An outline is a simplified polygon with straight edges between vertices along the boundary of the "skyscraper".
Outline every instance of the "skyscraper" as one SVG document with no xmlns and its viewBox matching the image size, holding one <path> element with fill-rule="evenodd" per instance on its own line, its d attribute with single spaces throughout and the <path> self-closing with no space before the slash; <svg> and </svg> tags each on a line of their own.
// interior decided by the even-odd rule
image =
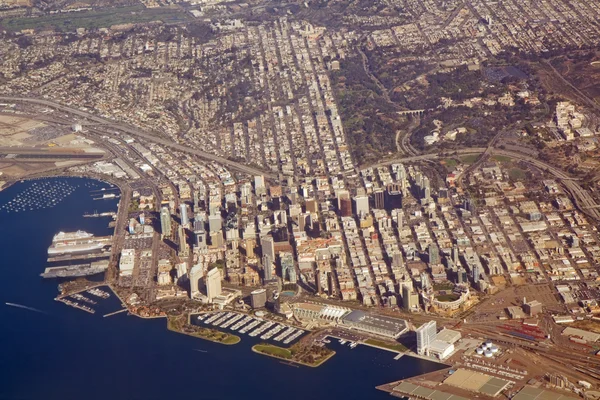
<svg viewBox="0 0 600 400">
<path fill-rule="evenodd" d="M 352 216 L 352 204 L 348 190 L 340 190 L 337 192 L 338 208 L 341 216 Z"/>
<path fill-rule="evenodd" d="M 435 265 L 440 264 L 441 260 L 440 261 L 439 249 L 436 243 L 431 243 L 428 248 L 428 260 L 430 265 Z"/>
<path fill-rule="evenodd" d="M 209 229 L 210 233 L 216 232 L 222 229 L 222 219 L 220 215 L 216 214 L 214 215 L 210 215 L 209 218 Z"/>
<path fill-rule="evenodd" d="M 171 233 L 171 216 L 168 208 L 166 207 L 162 207 L 161 209 L 161 213 L 160 217 L 161 221 L 161 233 L 163 237 L 170 237 Z"/>
<path fill-rule="evenodd" d="M 207 241 L 207 235 L 205 231 L 203 230 L 195 230 L 194 234 L 195 236 L 195 243 L 198 249 L 203 250 L 207 249 L 208 246 Z"/>
<path fill-rule="evenodd" d="M 275 254 L 274 241 L 273 237 L 269 236 L 264 236 L 266 237 L 261 238 L 261 248 L 263 256 L 268 254 L 272 263 L 275 259 Z"/>
<path fill-rule="evenodd" d="M 189 223 L 189 219 L 187 211 L 187 206 L 185 203 L 181 203 L 180 206 L 181 220 L 181 224 L 186 227 L 187 227 Z"/>
<path fill-rule="evenodd" d="M 200 265 L 197 265 L 193 266 L 189 274 L 190 278 L 190 297 L 193 298 L 197 296 L 200 292 L 199 291 L 199 282 L 202 278 L 203 274 L 203 267 Z"/>
<path fill-rule="evenodd" d="M 281 252 L 280 256 L 282 271 L 282 278 L 291 282 L 292 283 L 296 283 L 296 273 L 294 265 L 294 259 L 292 253 L 286 252 Z"/>
<path fill-rule="evenodd" d="M 252 291 L 250 295 L 250 299 L 251 305 L 253 309 L 266 307 L 265 306 L 267 301 L 267 293 L 265 289 L 259 289 Z"/>
<path fill-rule="evenodd" d="M 477 284 L 477 283 L 480 279 L 481 272 L 480 269 L 480 265 L 477 263 L 475 263 L 472 267 L 472 278 L 474 283 Z"/>
<path fill-rule="evenodd" d="M 264 254 L 263 257 L 263 263 L 264 281 L 267 282 L 272 280 L 273 278 L 273 260 L 268 254 Z"/>
<path fill-rule="evenodd" d="M 357 196 L 354 198 L 355 206 L 355 211 L 356 215 L 360 216 L 363 215 L 367 215 L 369 212 L 369 200 L 368 196 Z"/>
<path fill-rule="evenodd" d="M 374 208 L 377 209 L 384 209 L 385 205 L 385 193 L 383 189 L 376 189 L 374 192 Z"/>
<path fill-rule="evenodd" d="M 182 257 L 187 257 L 189 254 L 186 231 L 183 225 L 179 225 L 178 231 L 179 249 L 179 253 L 178 255 Z"/>
<path fill-rule="evenodd" d="M 214 268 L 207 272 L 206 279 L 206 285 L 207 295 L 209 302 L 212 302 L 214 298 L 221 294 L 221 274 L 219 268 Z"/>
<path fill-rule="evenodd" d="M 421 326 L 416 330 L 417 338 L 417 352 L 420 356 L 426 354 L 431 343 L 435 340 L 437 333 L 436 321 L 429 321 Z"/>
<path fill-rule="evenodd" d="M 412 310 L 418 308 L 418 293 L 413 290 L 412 288 L 407 285 L 402 285 L 402 296 L 403 308 L 406 310 Z"/>
</svg>

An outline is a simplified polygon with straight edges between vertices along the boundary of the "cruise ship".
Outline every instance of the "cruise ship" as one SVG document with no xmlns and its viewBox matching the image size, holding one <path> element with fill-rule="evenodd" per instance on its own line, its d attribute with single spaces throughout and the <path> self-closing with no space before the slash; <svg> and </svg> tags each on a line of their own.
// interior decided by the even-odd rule
<svg viewBox="0 0 600 400">
<path fill-rule="evenodd" d="M 75 232 L 60 232 L 54 236 L 52 245 L 48 249 L 48 256 L 54 256 L 79 253 L 91 253 L 100 251 L 104 248 L 105 244 L 93 238 L 93 235 L 83 231 L 79 231 Z"/>
<path fill-rule="evenodd" d="M 92 238 L 94 235 L 81 230 L 76 231 L 78 232 L 60 232 L 53 237 L 53 243 L 59 242 L 60 241 L 79 240 Z"/>
</svg>

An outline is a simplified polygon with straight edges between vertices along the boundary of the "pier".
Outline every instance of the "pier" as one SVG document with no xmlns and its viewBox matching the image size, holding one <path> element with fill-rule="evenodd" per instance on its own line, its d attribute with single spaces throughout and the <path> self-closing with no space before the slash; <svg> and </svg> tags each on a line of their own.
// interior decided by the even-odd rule
<svg viewBox="0 0 600 400">
<path fill-rule="evenodd" d="M 113 312 L 103 315 L 104 318 L 108 317 L 121 313 L 128 311 L 128 309 L 126 308 L 118 310 L 114 312 Z"/>
<path fill-rule="evenodd" d="M 63 297 L 64 298 L 58 298 L 58 297 L 54 300 L 62 302 L 67 305 L 74 307 L 87 312 L 91 314 L 95 314 L 95 310 L 91 308 L 73 301 L 67 299 Z"/>
<path fill-rule="evenodd" d="M 113 219 L 117 216 L 116 212 L 108 212 L 98 213 L 96 212 L 92 214 L 87 213 L 82 216 L 89 218 L 100 217 L 112 217 Z"/>
</svg>

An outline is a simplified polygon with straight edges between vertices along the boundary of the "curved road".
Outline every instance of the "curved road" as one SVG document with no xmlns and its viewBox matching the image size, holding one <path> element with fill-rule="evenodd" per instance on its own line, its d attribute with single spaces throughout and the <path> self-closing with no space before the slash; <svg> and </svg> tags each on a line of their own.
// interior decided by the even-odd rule
<svg viewBox="0 0 600 400">
<path fill-rule="evenodd" d="M 72 107 L 63 105 L 49 100 L 24 97 L 0 96 L 0 101 L 7 102 L 18 102 L 42 105 L 52 108 L 101 124 L 109 124 L 118 130 L 135 136 L 140 137 L 152 142 L 166 146 L 176 150 L 197 156 L 205 160 L 213 161 L 226 166 L 233 170 L 244 173 L 254 175 L 263 175 L 270 178 L 277 178 L 276 174 L 269 172 L 237 162 L 228 159 L 205 151 L 199 150 L 161 138 L 156 134 L 152 134 L 122 123 L 104 118 Z"/>
</svg>

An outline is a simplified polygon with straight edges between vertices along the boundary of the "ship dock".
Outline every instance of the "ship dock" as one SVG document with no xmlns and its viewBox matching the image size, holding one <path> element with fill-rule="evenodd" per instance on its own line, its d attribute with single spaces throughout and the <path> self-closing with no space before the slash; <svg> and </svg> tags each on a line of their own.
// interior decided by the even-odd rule
<svg viewBox="0 0 600 400">
<path fill-rule="evenodd" d="M 68 254 L 56 256 L 49 256 L 47 260 L 48 263 L 53 263 L 70 261 L 95 259 L 102 259 L 109 258 L 111 254 L 110 250 L 97 253 L 81 254 Z"/>
<path fill-rule="evenodd" d="M 100 217 L 111 217 L 114 219 L 115 219 L 117 215 L 116 212 L 108 212 L 98 213 L 96 212 L 91 214 L 87 213 L 83 215 L 83 216 L 87 218 Z"/>
<path fill-rule="evenodd" d="M 59 240 L 59 242 L 68 245 L 86 244 L 91 242 L 91 241 L 108 245 L 110 245 L 112 241 L 112 236 L 101 236 L 97 237 L 96 236 L 92 237 L 83 239 L 73 239 Z"/>
<path fill-rule="evenodd" d="M 87 263 L 63 266 L 47 267 L 44 272 L 45 273 L 39 274 L 44 278 L 69 277 L 76 277 L 92 275 L 106 271 L 109 265 L 109 260 L 101 260 Z"/>
</svg>

